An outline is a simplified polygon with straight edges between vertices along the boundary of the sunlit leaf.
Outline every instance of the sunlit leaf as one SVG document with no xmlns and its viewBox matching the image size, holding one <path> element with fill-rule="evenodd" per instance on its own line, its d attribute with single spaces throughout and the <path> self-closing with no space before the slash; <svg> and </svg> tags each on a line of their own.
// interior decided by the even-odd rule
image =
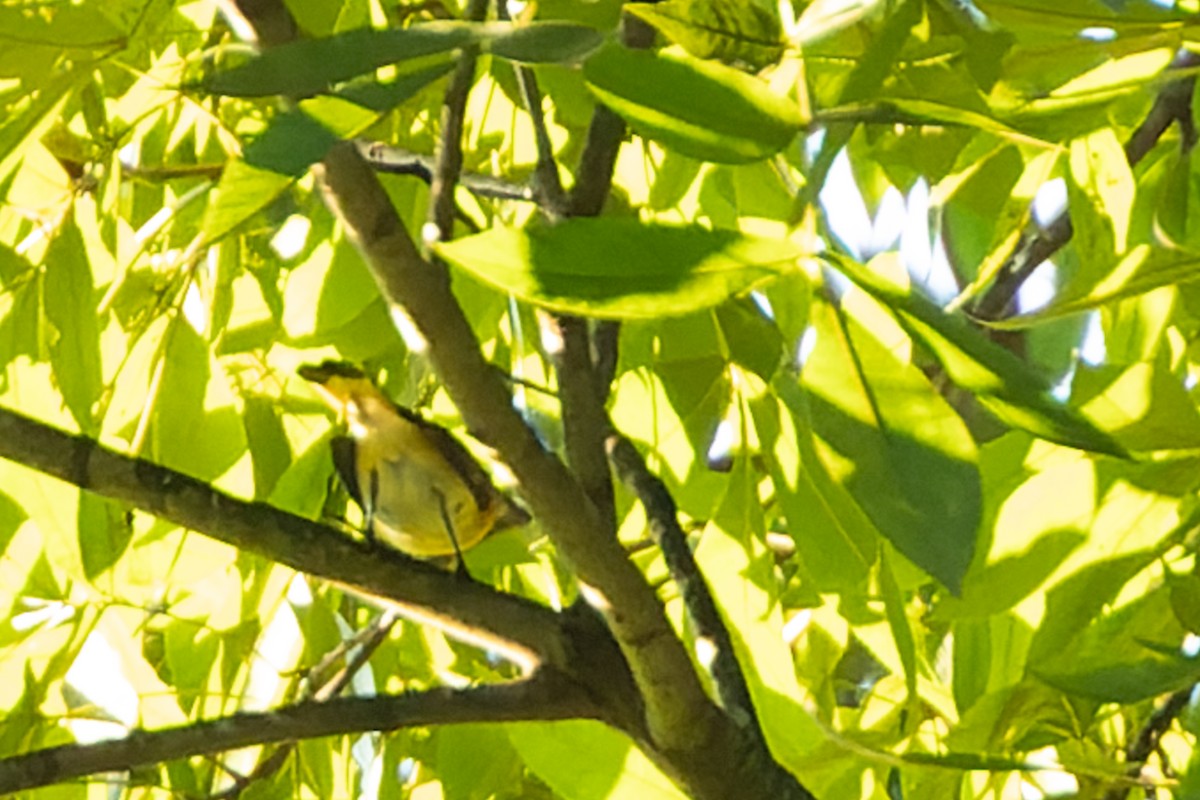
<svg viewBox="0 0 1200 800">
<path fill-rule="evenodd" d="M 102 383 L 101 366 L 100 328 L 96 313 L 97 300 L 91 269 L 80 230 L 72 221 L 64 225 L 57 233 L 46 255 L 45 298 L 47 319 L 53 327 L 50 354 L 57 381 L 65 402 L 81 430 L 89 433 L 96 428 L 94 405 L 99 398 Z"/>
<path fill-rule="evenodd" d="M 778 376 L 774 385 L 780 401 L 774 402 L 767 398 L 750 403 L 757 432 L 767 450 L 764 454 L 779 501 L 801 559 L 818 587 L 831 591 L 852 591 L 864 586 L 879 549 L 878 533 L 849 491 L 832 476 L 817 454 L 813 439 L 810 400 L 793 380 Z"/>
<path fill-rule="evenodd" d="M 1183 652 L 1182 643 L 1186 630 L 1172 611 L 1170 594 L 1164 585 L 1111 613 L 1103 615 L 1080 631 L 1069 648 L 1031 665 L 1039 677 L 1066 692 L 1102 701 L 1131 703 L 1151 698 L 1191 685 L 1200 675 L 1200 658 Z"/>
<path fill-rule="evenodd" d="M 1186 449 L 1200 448 L 1200 415 L 1192 398 L 1181 381 L 1166 370 L 1143 362 L 1123 367 L 1115 365 L 1092 368 L 1081 365 L 1076 371 L 1072 397 L 1087 417 L 1131 451 Z"/>
<path fill-rule="evenodd" d="M 769 743 L 786 763 L 797 763 L 824 737 L 803 707 L 804 693 L 797 682 L 791 654 L 782 634 L 783 620 L 778 598 L 771 593 L 773 560 L 763 543 L 764 529 L 757 492 L 757 480 L 746 458 L 738 458 L 711 527 L 704 533 L 695 557 L 707 577 L 723 619 L 730 627 L 737 659 L 743 666 L 748 686 Z"/>
<path fill-rule="evenodd" d="M 814 432 L 819 436 L 817 451 L 831 474 L 848 489 L 876 527 L 904 555 L 957 593 L 972 557 L 981 511 L 981 496 L 974 444 L 961 420 L 912 364 L 899 360 L 867 326 L 869 307 L 859 314 L 849 309 L 840 313 L 822 303 L 813 314 L 817 345 L 802 369 L 802 383 L 811 395 Z"/>
<path fill-rule="evenodd" d="M 334 91 L 334 95 L 375 111 L 386 111 L 398 106 L 440 78 L 450 73 L 456 63 L 448 55 L 446 58 L 422 69 L 401 74 L 387 80 L 377 80 L 373 77 L 348 82 Z"/>
<path fill-rule="evenodd" d="M 866 267 L 841 256 L 826 254 L 826 258 L 845 275 L 893 311 L 901 325 L 937 359 L 950 378 L 961 387 L 972 392 L 992 412 L 1009 424 L 1050 440 L 1087 450 L 1125 456 L 1124 447 L 1051 395 L 1049 382 L 1026 362 L 988 339 L 961 316 L 947 314 L 914 289 L 901 287 L 876 274 Z"/>
<path fill-rule="evenodd" d="M 528 768 L 558 795 L 576 800 L 597 800 L 625 796 L 661 800 L 683 800 L 684 795 L 635 748 L 630 741 L 616 731 L 597 722 L 585 721 L 518 723 L 508 726 L 509 738 Z M 589 756 L 581 762 L 578 755 L 585 751 Z"/>
<path fill-rule="evenodd" d="M 805 124 L 796 104 L 772 92 L 764 82 L 729 67 L 688 56 L 633 50 L 610 45 L 589 58 L 584 65 L 584 74 L 592 90 L 600 100 L 626 119 L 636 132 L 692 158 L 723 163 L 743 163 L 765 159 L 786 147 Z"/>
<path fill-rule="evenodd" d="M 647 318 L 682 314 L 717 304 L 791 269 L 801 252 L 789 241 L 763 238 L 732 231 L 641 223 L 617 218 L 577 219 L 551 226 L 520 229 L 496 227 L 484 233 L 436 245 L 437 253 L 455 266 L 500 289 L 536 305 L 580 315 L 609 318 Z"/>
<path fill-rule="evenodd" d="M 301 40 L 268 49 L 241 65 L 211 74 L 203 81 L 203 90 L 213 94 L 244 97 L 279 95 L 302 97 L 332 89 L 334 85 L 395 62 L 419 58 L 456 49 L 474 40 L 475 34 L 471 27 L 460 24 L 432 23 L 405 29 L 356 29 L 325 38 Z"/>
<path fill-rule="evenodd" d="M 206 212 L 202 228 L 207 241 L 219 240 L 260 212 L 279 196 L 313 164 L 320 160 L 337 140 L 333 133 L 302 111 L 292 111 L 275 118 L 265 132 L 247 146 L 242 159 L 232 161 L 225 169 L 215 191 L 215 195 Z"/>
<path fill-rule="evenodd" d="M 625 5 L 627 11 L 643 19 L 697 58 L 714 58 L 726 61 L 742 61 L 758 69 L 780 60 L 785 44 L 779 19 L 772 11 L 756 3 L 737 0 L 669 0 L 661 3 L 633 3 Z"/>
</svg>

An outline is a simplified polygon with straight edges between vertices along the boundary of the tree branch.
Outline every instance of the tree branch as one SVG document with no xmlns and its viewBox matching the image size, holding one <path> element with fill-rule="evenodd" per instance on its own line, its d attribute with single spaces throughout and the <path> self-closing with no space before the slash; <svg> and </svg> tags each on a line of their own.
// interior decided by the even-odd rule
<svg viewBox="0 0 1200 800">
<path fill-rule="evenodd" d="M 411 152 L 402 148 L 366 140 L 355 140 L 361 155 L 378 172 L 416 176 L 431 185 L 437 163 L 434 157 Z M 461 173 L 458 179 L 461 186 L 477 196 L 503 200 L 530 202 L 535 201 L 534 190 L 526 185 L 513 183 L 496 177 L 472 173 Z"/>
<path fill-rule="evenodd" d="M 1170 695 L 1166 701 L 1152 712 L 1134 740 L 1126 746 L 1125 761 L 1129 766 L 1125 774 L 1135 781 L 1141 777 L 1142 768 L 1149 757 L 1157 748 L 1162 736 L 1170 727 L 1176 718 L 1184 709 L 1190 700 L 1195 687 L 1189 686 Z M 1105 793 L 1103 800 L 1125 800 L 1129 791 L 1128 787 L 1113 787 Z"/>
<path fill-rule="evenodd" d="M 364 139 L 355 139 L 356 144 L 363 158 L 378 172 L 413 176 L 428 184 L 432 183 L 436 158 L 383 143 Z M 180 179 L 201 178 L 215 181 L 220 179 L 227 165 L 223 162 L 213 163 L 153 166 L 121 164 L 122 177 L 154 183 Z M 535 202 L 534 190 L 530 186 L 488 175 L 466 172 L 459 175 L 459 182 L 465 189 L 478 197 L 525 202 Z M 82 172 L 88 167 L 86 163 L 55 156 L 65 167 Z"/>
<path fill-rule="evenodd" d="M 430 192 L 430 203 L 427 217 L 436 232 L 436 240 L 445 241 L 452 237 L 455 206 L 454 193 L 462 166 L 461 141 L 467 100 L 474 81 L 474 75 L 479 45 L 469 45 L 462 49 L 458 62 L 449 82 L 444 99 L 441 117 L 441 128 Z M 480 22 L 486 15 L 489 0 L 469 0 L 464 16 L 469 20 Z M 423 233 L 423 238 L 428 242 L 432 237 Z"/>
<path fill-rule="evenodd" d="M 454 689 L 442 687 L 411 693 L 304 702 L 270 712 L 238 713 L 224 718 L 154 731 L 135 730 L 120 739 L 85 745 L 64 745 L 0 760 L 0 795 L 31 789 L 99 773 L 117 771 L 204 754 L 213 754 L 256 745 L 292 742 L 296 740 L 441 724 L 602 718 L 599 710 L 579 687 L 554 673 L 539 671 L 527 678 L 510 683 Z"/>
<path fill-rule="evenodd" d="M 493 447 L 517 478 L 523 495 L 581 581 L 593 589 L 593 598 L 614 632 L 646 701 L 647 723 L 654 743 L 687 749 L 707 733 L 715 708 L 708 702 L 682 646 L 668 624 L 660 601 L 606 530 L 590 500 L 560 461 L 545 449 L 511 404 L 511 397 L 499 373 L 484 360 L 476 337 L 451 291 L 447 272 L 422 259 L 375 177 L 351 145 L 335 145 L 320 170 L 327 199 L 363 253 L 386 299 L 406 310 L 428 343 L 432 362 L 469 428 L 483 441 Z"/>
<path fill-rule="evenodd" d="M 741 795 L 786 798 L 812 797 L 784 769 L 757 749 L 707 697 L 684 646 L 671 628 L 660 600 L 606 529 L 586 494 L 557 457 L 547 451 L 514 408 L 506 384 L 484 358 L 473 331 L 451 291 L 448 270 L 423 258 L 377 179 L 351 143 L 335 144 L 316 171 L 326 199 L 363 255 L 386 301 L 405 310 L 429 345 L 430 360 L 468 427 L 494 449 L 518 479 L 524 497 L 560 552 L 574 568 L 588 598 L 604 617 L 626 660 L 641 702 L 633 709 L 606 705 L 613 719 L 625 713 L 624 727 L 660 767 L 698 800 L 720 800 Z"/>
<path fill-rule="evenodd" d="M 616 525 L 613 486 L 603 441 L 610 427 L 605 405 L 606 388 L 599 385 L 590 353 L 591 349 L 588 322 L 580 317 L 560 316 L 556 318 L 563 349 L 556 359 L 565 448 L 568 462 L 594 507 L 609 537 L 615 537 Z"/>
<path fill-rule="evenodd" d="M 765 742 L 754 705 L 734 649 L 731 635 L 717 608 L 711 592 L 688 544 L 686 534 L 678 522 L 677 507 L 667 487 L 647 467 L 636 447 L 625 437 L 613 433 L 606 440 L 607 450 L 619 477 L 636 494 L 646 511 L 651 537 L 661 551 L 672 579 L 679 588 L 687 611 L 699 638 L 707 639 L 713 646 L 715 653 L 711 669 L 713 680 L 723 707 L 738 725 L 745 727 L 765 750 Z"/>
<path fill-rule="evenodd" d="M 1073 234 L 1069 210 L 1065 209 L 1043 230 L 1032 224 L 1022 233 L 1005 263 L 1000 268 L 994 281 L 972 306 L 972 315 L 982 320 L 997 320 L 1007 313 L 1018 291 L 1038 266 L 1069 242 Z M 1131 167 L 1139 163 L 1155 146 L 1173 122 L 1179 121 L 1185 146 L 1189 147 L 1196 141 L 1191 102 L 1195 76 L 1189 71 L 1200 65 L 1200 55 L 1184 50 L 1173 61 L 1171 69 L 1184 71 L 1185 77 L 1168 83 L 1160 92 L 1147 116 L 1125 144 L 1125 155 Z"/>
<path fill-rule="evenodd" d="M 306 573 L 342 584 L 393 604 L 406 617 L 436 625 L 453 637 L 502 654 L 529 670 L 541 662 L 563 669 L 568 665 L 568 652 L 578 646 L 567 641 L 560 615 L 535 603 L 459 577 L 395 551 L 372 547 L 337 530 L 263 504 L 237 499 L 193 478 L 142 459 L 119 454 L 86 437 L 65 432 L 12 411 L 0 407 L 0 456 L 74 485 Z"/>
<path fill-rule="evenodd" d="M 585 319 L 561 315 L 556 317 L 563 346 L 556 363 L 563 414 L 564 440 L 568 461 L 607 528 L 614 533 L 616 527 L 613 486 L 604 441 L 611 427 L 605 407 L 615 367 L 619 325 L 614 322 L 599 322 L 593 332 Z M 569 216 L 599 216 L 610 191 L 615 162 L 626 133 L 624 121 L 605 106 L 597 104 L 576 174 L 574 188 L 565 205 Z M 641 48 L 650 46 L 654 42 L 655 30 L 637 18 L 627 17 L 622 20 L 621 39 L 627 46 Z M 540 105 L 535 116 L 535 129 L 541 121 Z M 539 162 L 542 143 L 539 138 Z M 553 176 L 557 185 L 557 171 Z"/>
<path fill-rule="evenodd" d="M 367 628 L 341 643 L 307 671 L 308 686 L 304 696 L 305 701 L 327 702 L 339 695 L 384 642 L 397 620 L 397 616 L 392 610 L 382 612 Z M 296 747 L 296 741 L 283 743 L 259 759 L 253 771 L 247 776 L 236 778 L 232 787 L 213 796 L 212 800 L 232 800 L 239 797 L 253 784 L 266 779 L 278 773 Z M 354 654 L 341 668 L 331 675 L 325 677 L 327 671 L 352 650 Z"/>
</svg>

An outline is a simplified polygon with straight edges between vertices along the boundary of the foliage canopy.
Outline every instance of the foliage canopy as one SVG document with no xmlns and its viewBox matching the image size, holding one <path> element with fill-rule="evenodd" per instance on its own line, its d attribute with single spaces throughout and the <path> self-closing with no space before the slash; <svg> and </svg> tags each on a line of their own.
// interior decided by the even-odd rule
<svg viewBox="0 0 1200 800">
<path fill-rule="evenodd" d="M 374 0 L 17 2 L 0 5 L 0 599 L 0 790 L 73 799 L 122 789 L 127 796 L 831 798 L 1195 797 L 1200 790 L 1194 687 L 1200 679 L 1200 413 L 1196 409 L 1200 179 L 1193 168 L 1194 2 L 973 0 L 721 0 L 378 3 Z M 331 420 L 294 371 L 321 358 L 349 359 L 380 375 L 387 391 L 506 467 L 535 524 L 489 537 L 466 558 L 475 583 L 367 544 L 330 473 Z"/>
</svg>

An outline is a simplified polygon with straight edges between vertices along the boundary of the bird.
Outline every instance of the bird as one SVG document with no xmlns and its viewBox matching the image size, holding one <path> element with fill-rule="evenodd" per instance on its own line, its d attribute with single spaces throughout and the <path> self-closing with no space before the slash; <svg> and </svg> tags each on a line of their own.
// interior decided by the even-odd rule
<svg viewBox="0 0 1200 800">
<path fill-rule="evenodd" d="M 459 571 L 466 571 L 462 554 L 495 530 L 529 523 L 530 514 L 496 486 L 485 469 L 451 432 L 388 398 L 367 374 L 351 363 L 330 360 L 301 366 L 298 372 L 337 415 L 346 432 L 331 439 L 333 462 L 340 479 L 364 513 L 364 534 L 371 543 L 379 541 L 411 556 L 442 563 L 452 556 Z"/>
</svg>

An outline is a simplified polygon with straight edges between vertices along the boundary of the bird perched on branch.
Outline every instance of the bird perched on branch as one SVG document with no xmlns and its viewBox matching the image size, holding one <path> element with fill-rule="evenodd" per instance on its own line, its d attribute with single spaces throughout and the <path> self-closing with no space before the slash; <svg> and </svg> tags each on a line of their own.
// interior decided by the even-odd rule
<svg viewBox="0 0 1200 800">
<path fill-rule="evenodd" d="M 489 475 L 460 441 L 443 428 L 388 399 L 363 371 L 347 363 L 328 361 L 299 367 L 298 374 L 309 382 L 345 425 L 346 434 L 332 439 L 333 459 L 337 473 L 363 511 L 365 533 L 370 541 L 379 540 L 409 555 L 432 560 L 455 555 L 459 570 L 463 569 L 462 551 L 476 545 L 493 530 L 528 523 L 530 515 L 494 485 Z"/>
</svg>

